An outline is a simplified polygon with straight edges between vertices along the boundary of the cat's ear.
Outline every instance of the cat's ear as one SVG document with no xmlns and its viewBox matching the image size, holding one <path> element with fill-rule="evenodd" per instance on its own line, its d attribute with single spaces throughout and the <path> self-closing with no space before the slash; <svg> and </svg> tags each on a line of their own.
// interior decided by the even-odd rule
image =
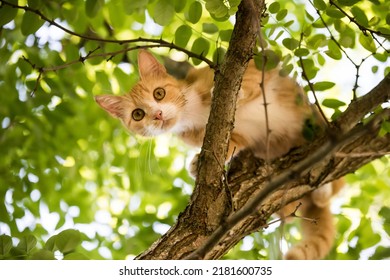
<svg viewBox="0 0 390 280">
<path fill-rule="evenodd" d="M 152 54 L 145 50 L 140 50 L 138 56 L 138 62 L 139 72 L 141 79 L 143 79 L 152 74 L 157 75 L 166 74 L 166 70 L 164 66 L 160 63 L 157 60 Z"/>
<path fill-rule="evenodd" d="M 95 101 L 106 111 L 111 115 L 116 118 L 122 118 L 123 116 L 123 104 L 125 100 L 122 96 L 106 95 L 97 95 L 99 96 L 95 96 Z"/>
</svg>

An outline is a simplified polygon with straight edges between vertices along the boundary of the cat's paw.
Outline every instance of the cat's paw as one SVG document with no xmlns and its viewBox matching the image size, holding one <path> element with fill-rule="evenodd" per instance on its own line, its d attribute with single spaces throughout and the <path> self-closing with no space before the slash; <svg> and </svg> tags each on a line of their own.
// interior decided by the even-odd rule
<svg viewBox="0 0 390 280">
<path fill-rule="evenodd" d="M 321 208 L 322 208 L 328 205 L 331 199 L 333 191 L 332 190 L 332 184 L 330 183 L 328 183 L 315 190 L 311 193 L 311 198 L 313 203 L 317 206 Z"/>
<path fill-rule="evenodd" d="M 189 171 L 190 175 L 194 178 L 196 178 L 198 171 L 198 164 L 199 154 L 196 154 L 192 160 L 189 166 Z"/>
<path fill-rule="evenodd" d="M 283 257 L 283 259 L 288 260 L 305 260 L 306 258 L 305 252 L 304 249 L 299 246 L 298 246 L 291 248 Z"/>
</svg>

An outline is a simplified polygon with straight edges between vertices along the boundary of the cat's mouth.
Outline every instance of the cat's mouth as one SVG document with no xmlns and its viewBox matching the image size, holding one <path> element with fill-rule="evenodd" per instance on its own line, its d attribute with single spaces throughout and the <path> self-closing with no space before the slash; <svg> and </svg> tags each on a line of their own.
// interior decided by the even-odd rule
<svg viewBox="0 0 390 280">
<path fill-rule="evenodd" d="M 166 132 L 167 131 L 173 126 L 173 119 L 162 119 L 164 120 L 160 120 L 158 126 L 159 124 L 160 129 Z"/>
<path fill-rule="evenodd" d="M 151 136 L 156 136 L 165 133 L 169 132 L 171 128 L 172 128 L 174 124 L 174 120 L 172 119 L 164 119 L 162 120 L 155 120 L 153 123 L 153 125 L 149 126 L 148 133 Z"/>
</svg>

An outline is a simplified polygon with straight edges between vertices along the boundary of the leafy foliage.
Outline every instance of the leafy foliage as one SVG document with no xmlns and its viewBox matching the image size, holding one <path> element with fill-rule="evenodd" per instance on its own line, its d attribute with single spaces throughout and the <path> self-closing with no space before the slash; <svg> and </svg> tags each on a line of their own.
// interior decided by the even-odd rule
<svg viewBox="0 0 390 280">
<path fill-rule="evenodd" d="M 130 48 L 166 46 L 155 51 L 179 59 L 184 58 L 183 51 L 195 55 L 191 62 L 198 64 L 207 59 L 216 63 L 221 63 L 234 27 L 232 18 L 240 2 L 236 0 L 183 1 L 179 0 L 134 0 L 89 1 L 7 0 L 0 3 L 0 154 L 0 259 L 122 259 L 139 254 L 169 228 L 186 205 L 194 183 L 185 170 L 191 151 L 171 135 L 156 140 L 142 139 L 128 133 L 96 106 L 92 96 L 97 94 L 126 92 L 137 81 L 135 54 Z M 265 58 L 267 70 L 282 64 L 283 72 L 300 78 L 304 72 L 307 79 L 298 78 L 308 91 L 314 88 L 327 114 L 337 116 L 354 96 L 366 93 L 364 86 L 373 76 L 382 77 L 389 72 L 389 16 L 385 1 L 337 0 L 339 1 L 275 1 L 269 4 L 262 31 L 268 48 L 261 54 L 260 48 L 255 58 L 259 66 Z M 338 212 L 339 238 L 330 259 L 389 258 L 389 199 L 390 172 L 387 158 L 383 158 L 348 176 L 349 187 L 344 192 Z M 299 237 L 295 226 L 287 225 L 249 236 L 225 258 L 280 258 L 279 245 Z M 332 65 L 351 65 L 353 70 L 341 75 L 350 83 L 341 85 Z"/>
</svg>

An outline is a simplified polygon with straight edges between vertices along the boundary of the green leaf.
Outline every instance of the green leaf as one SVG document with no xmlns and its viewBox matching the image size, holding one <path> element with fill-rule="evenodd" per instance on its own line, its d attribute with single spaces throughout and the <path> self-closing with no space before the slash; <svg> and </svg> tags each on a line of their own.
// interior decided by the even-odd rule
<svg viewBox="0 0 390 280">
<path fill-rule="evenodd" d="M 53 251 L 53 253 L 56 249 L 56 245 L 55 241 L 57 237 L 57 235 L 53 235 L 55 236 L 50 237 L 46 242 L 44 246 L 44 248 L 50 251 Z"/>
<path fill-rule="evenodd" d="M 338 231 L 343 233 L 348 231 L 352 225 L 352 224 L 351 220 L 343 215 L 339 215 L 338 217 L 337 228 L 338 226 Z"/>
<path fill-rule="evenodd" d="M 192 46 L 192 51 L 198 54 L 200 54 L 204 56 L 206 56 L 209 50 L 210 45 L 209 41 L 203 38 L 204 37 L 198 37 L 194 42 Z"/>
<path fill-rule="evenodd" d="M 5 25 L 11 21 L 16 17 L 18 10 L 19 9 L 13 8 L 10 6 L 3 4 L 0 9 L 0 26 L 1 26 Z M 18 4 L 18 0 L 11 0 L 10 3 L 14 4 Z"/>
<path fill-rule="evenodd" d="M 38 9 L 40 8 L 42 3 L 41 0 L 28 0 L 27 3 L 28 1 L 28 6 L 33 9 Z M 18 3 L 13 3 L 16 4 Z M 11 0 L 10 2 L 12 2 Z"/>
<path fill-rule="evenodd" d="M 381 62 L 386 62 L 388 57 L 387 54 L 383 53 L 378 53 L 380 52 L 376 53 L 373 55 L 375 59 L 376 59 Z"/>
<path fill-rule="evenodd" d="M 218 64 L 220 64 L 224 59 L 226 53 L 226 49 L 222 47 L 218 47 L 215 51 L 213 55 L 213 61 Z"/>
<path fill-rule="evenodd" d="M 231 37 L 232 33 L 233 30 L 231 29 L 227 29 L 229 30 L 221 30 L 219 34 L 220 37 L 222 41 L 229 42 Z"/>
<path fill-rule="evenodd" d="M 276 35 L 274 40 L 276 41 L 277 40 L 283 35 L 285 31 L 284 30 L 280 30 L 278 34 Z"/>
<path fill-rule="evenodd" d="M 345 16 L 340 10 L 333 6 L 331 6 L 326 9 L 326 14 L 330 17 L 339 19 L 345 17 Z"/>
<path fill-rule="evenodd" d="M 381 18 L 376 16 L 374 16 L 369 20 L 368 25 L 371 26 L 375 26 L 379 24 L 381 20 Z"/>
<path fill-rule="evenodd" d="M 0 238 L 0 256 L 3 256 L 9 253 L 12 247 L 12 240 L 10 236 L 5 235 L 1 235 Z"/>
<path fill-rule="evenodd" d="M 227 6 L 225 5 L 223 0 L 207 0 L 206 3 L 206 8 L 210 13 L 212 15 L 216 18 L 224 18 L 229 17 L 229 10 Z"/>
<path fill-rule="evenodd" d="M 175 42 L 178 46 L 182 47 L 186 47 L 190 38 L 191 38 L 192 33 L 192 29 L 188 26 L 186 25 L 182 25 L 176 30 L 175 35 Z"/>
<path fill-rule="evenodd" d="M 284 40 L 283 38 L 282 44 L 287 48 L 290 50 L 295 50 L 299 45 L 299 41 L 293 38 L 285 38 Z"/>
<path fill-rule="evenodd" d="M 380 209 L 379 214 L 380 216 L 384 218 L 386 223 L 390 223 L 390 207 L 384 206 Z"/>
<path fill-rule="evenodd" d="M 46 249 L 41 249 L 31 255 L 30 259 L 35 260 L 56 260 L 55 255 L 54 257 L 54 252 L 50 251 Z"/>
<path fill-rule="evenodd" d="M 382 27 L 378 27 L 378 31 L 385 35 L 384 37 L 388 39 L 390 38 L 390 28 Z"/>
<path fill-rule="evenodd" d="M 331 39 L 328 43 L 328 49 L 325 53 L 330 57 L 336 60 L 340 60 L 342 58 L 342 54 L 339 46 L 332 40 Z"/>
<path fill-rule="evenodd" d="M 58 249 L 60 251 L 64 254 L 75 250 L 75 249 L 81 242 L 81 236 L 79 231 L 71 229 L 69 229 L 63 231 L 57 235 L 55 242 Z"/>
<path fill-rule="evenodd" d="M 313 3 L 316 9 L 317 8 L 318 10 L 322 10 L 321 11 L 326 9 L 327 7 L 326 3 L 322 0 L 314 0 Z"/>
<path fill-rule="evenodd" d="M 316 50 L 320 47 L 326 46 L 327 42 L 327 39 L 325 35 L 323 34 L 315 34 L 308 39 L 307 43 L 309 48 L 312 49 Z"/>
<path fill-rule="evenodd" d="M 357 22 L 365 27 L 369 27 L 368 21 L 369 22 L 365 12 L 357 6 L 353 6 L 351 9 L 352 14 L 354 15 L 355 19 Z"/>
<path fill-rule="evenodd" d="M 285 64 L 287 65 L 282 65 L 282 69 L 280 70 L 279 74 L 284 77 L 289 75 L 294 69 L 294 66 L 291 64 Z"/>
<path fill-rule="evenodd" d="M 209 41 L 208 41 L 202 37 L 198 37 L 194 42 L 192 46 L 191 51 L 195 53 L 200 55 L 205 56 L 207 55 L 210 47 L 210 45 Z M 201 63 L 201 60 L 194 58 L 193 57 L 193 61 L 195 65 L 197 65 Z"/>
<path fill-rule="evenodd" d="M 331 98 L 323 100 L 322 105 L 329 108 L 336 109 L 338 108 L 347 105 L 344 102 L 336 99 L 332 99 Z"/>
<path fill-rule="evenodd" d="M 269 70 L 273 69 L 277 67 L 280 61 L 280 57 L 273 50 L 267 49 L 263 51 L 265 52 L 264 53 L 260 53 L 254 56 L 254 60 L 257 68 L 261 71 L 264 69 Z"/>
<path fill-rule="evenodd" d="M 295 56 L 299 57 L 303 57 L 309 55 L 310 53 L 308 49 L 304 48 L 299 48 L 294 51 Z"/>
<path fill-rule="evenodd" d="M 32 235 L 26 235 L 28 236 L 23 236 L 16 247 L 19 250 L 26 253 L 27 254 L 36 246 L 37 242 L 36 238 Z"/>
<path fill-rule="evenodd" d="M 359 227 L 357 228 L 354 236 L 359 236 L 358 243 L 361 247 L 363 249 L 369 248 L 377 244 L 381 239 L 380 235 L 374 232 L 372 228 L 372 220 L 368 218 L 362 218 Z"/>
<path fill-rule="evenodd" d="M 213 34 L 218 32 L 219 30 L 218 26 L 217 26 L 213 23 L 204 23 L 203 22 L 202 27 L 203 32 L 210 34 Z"/>
<path fill-rule="evenodd" d="M 373 53 L 375 53 L 377 49 L 374 41 L 371 35 L 369 34 L 365 35 L 362 33 L 360 33 L 359 36 L 359 41 L 362 46 L 367 50 Z"/>
<path fill-rule="evenodd" d="M 180 12 L 184 9 L 186 5 L 186 1 L 180 0 L 176 0 L 175 3 L 175 12 L 178 13 Z M 135 1 L 133 0 L 133 2 L 137 2 Z"/>
<path fill-rule="evenodd" d="M 84 255 L 84 254 L 76 252 L 74 252 L 72 253 L 66 254 L 63 259 L 64 260 L 89 260 L 89 258 Z"/>
<path fill-rule="evenodd" d="M 351 28 L 347 27 L 346 29 L 341 32 L 340 33 L 340 37 L 339 42 L 343 47 L 348 48 L 352 48 L 355 46 L 356 36 L 356 31 L 355 31 Z"/>
<path fill-rule="evenodd" d="M 362 0 L 338 0 L 338 3 L 345 6 L 351 6 L 361 1 Z"/>
<path fill-rule="evenodd" d="M 307 76 L 309 80 L 314 79 L 317 74 L 319 70 L 315 65 L 313 60 L 310 58 L 304 58 L 299 61 L 299 65 L 304 69 L 305 73 Z"/>
<path fill-rule="evenodd" d="M 295 23 L 295 20 L 291 20 L 283 24 L 284 27 L 289 27 Z"/>
<path fill-rule="evenodd" d="M 322 81 L 324 82 L 318 82 L 314 84 L 314 87 L 315 91 L 324 91 L 329 89 L 335 86 L 335 83 L 326 81 Z"/>
<path fill-rule="evenodd" d="M 172 19 L 175 14 L 175 9 L 170 0 L 158 0 L 158 1 L 155 6 L 154 11 L 154 16 L 153 18 L 158 25 L 164 26 L 170 23 Z"/>
<path fill-rule="evenodd" d="M 282 21 L 287 15 L 288 14 L 288 10 L 287 9 L 283 9 L 281 10 L 277 13 L 276 18 L 278 21 Z"/>
<path fill-rule="evenodd" d="M 86 0 L 85 6 L 85 10 L 88 17 L 95 17 L 99 11 L 103 6 L 104 4 L 104 0 Z"/>
<path fill-rule="evenodd" d="M 196 23 L 199 21 L 202 15 L 202 5 L 197 0 L 190 5 L 187 17 L 186 17 L 188 21 L 195 24 Z"/>
<path fill-rule="evenodd" d="M 268 8 L 268 11 L 273 14 L 275 14 L 279 12 L 280 8 L 281 7 L 279 2 L 273 2 L 273 4 L 272 2 Z"/>
<path fill-rule="evenodd" d="M 148 3 L 150 1 L 148 0 L 136 0 L 138 1 L 130 0 L 122 0 L 124 11 L 128 14 L 132 14 L 136 11 L 140 9 L 144 9 Z"/>
<path fill-rule="evenodd" d="M 325 65 L 326 61 L 324 57 L 325 56 L 323 56 L 319 53 L 318 52 L 317 57 L 318 64 L 322 66 Z"/>
<path fill-rule="evenodd" d="M 21 28 L 22 34 L 26 36 L 34 33 L 43 25 L 44 21 L 40 19 L 41 18 L 37 15 L 31 12 L 25 12 L 22 19 Z"/>
<path fill-rule="evenodd" d="M 381 129 L 380 130 L 379 135 L 382 137 L 389 133 L 390 133 L 390 122 L 388 121 L 383 121 L 381 125 Z M 390 219 L 389 222 L 390 224 Z"/>
<path fill-rule="evenodd" d="M 388 247 L 378 246 L 375 251 L 375 253 L 368 259 L 373 260 L 385 260 L 390 258 L 390 247 Z"/>
</svg>

